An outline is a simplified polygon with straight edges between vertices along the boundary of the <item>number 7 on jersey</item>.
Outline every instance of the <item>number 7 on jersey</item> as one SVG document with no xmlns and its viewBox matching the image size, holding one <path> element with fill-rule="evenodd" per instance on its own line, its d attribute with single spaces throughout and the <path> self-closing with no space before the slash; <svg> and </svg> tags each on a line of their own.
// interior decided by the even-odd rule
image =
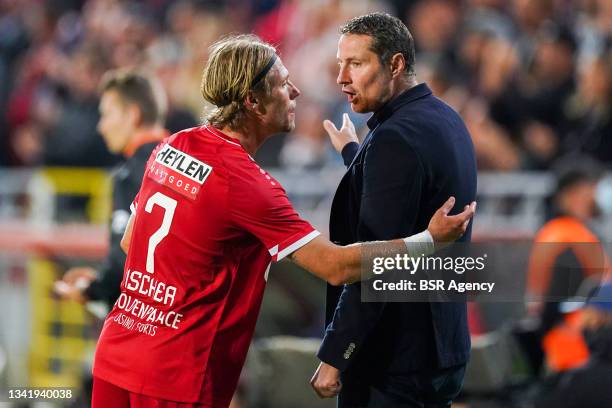
<svg viewBox="0 0 612 408">
<path fill-rule="evenodd" d="M 159 192 L 157 192 L 147 200 L 145 207 L 146 212 L 151 213 L 154 205 L 158 205 L 164 209 L 164 214 L 161 226 L 155 233 L 153 233 L 149 239 L 146 262 L 146 271 L 150 273 L 154 273 L 154 253 L 157 246 L 169 233 L 177 203 L 177 201 Z"/>
</svg>

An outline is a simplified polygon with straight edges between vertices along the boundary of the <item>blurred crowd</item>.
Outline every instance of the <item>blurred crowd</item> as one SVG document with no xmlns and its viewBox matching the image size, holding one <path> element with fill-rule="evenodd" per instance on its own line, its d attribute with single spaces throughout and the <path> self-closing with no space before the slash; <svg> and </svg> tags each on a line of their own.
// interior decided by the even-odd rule
<svg viewBox="0 0 612 408">
<path fill-rule="evenodd" d="M 276 45 L 300 91 L 296 130 L 269 141 L 257 156 L 264 166 L 315 168 L 338 162 L 320 122 L 328 117 L 339 124 L 342 113 L 351 110 L 335 82 L 337 71 L 335 54 L 339 26 L 350 17 L 375 10 L 386 11 L 405 20 L 415 39 L 417 50 L 417 79 L 428 83 L 437 95 L 461 113 L 473 137 L 481 169 L 502 171 L 547 169 L 559 157 L 580 152 L 612 165 L 612 2 L 608 0 L 346 0 L 235 0 L 215 1 L 193 0 L 0 0 L 0 166 L 60 165 L 65 166 L 111 166 L 116 160 L 97 133 L 99 79 L 106 70 L 119 67 L 140 67 L 156 74 L 165 86 L 171 104 L 166 128 L 175 131 L 198 124 L 206 107 L 199 91 L 201 72 L 210 43 L 225 33 L 253 32 Z M 367 116 L 352 114 L 352 118 L 365 134 Z"/>
</svg>

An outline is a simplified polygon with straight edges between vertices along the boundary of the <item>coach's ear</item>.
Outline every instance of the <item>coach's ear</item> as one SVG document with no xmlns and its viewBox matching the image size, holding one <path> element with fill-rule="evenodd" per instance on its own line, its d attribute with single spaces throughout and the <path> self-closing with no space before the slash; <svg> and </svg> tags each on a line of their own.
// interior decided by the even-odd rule
<svg viewBox="0 0 612 408">
<path fill-rule="evenodd" d="M 391 62 L 390 66 L 391 74 L 393 78 L 397 77 L 403 74 L 403 73 L 406 68 L 406 62 L 402 53 L 395 53 L 391 58 Z"/>
</svg>

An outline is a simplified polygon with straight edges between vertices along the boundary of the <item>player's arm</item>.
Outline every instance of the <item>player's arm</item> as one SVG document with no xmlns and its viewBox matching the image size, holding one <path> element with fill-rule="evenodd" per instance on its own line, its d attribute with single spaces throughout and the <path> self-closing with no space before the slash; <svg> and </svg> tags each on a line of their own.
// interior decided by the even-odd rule
<svg viewBox="0 0 612 408">
<path fill-rule="evenodd" d="M 131 214 L 129 219 L 127 225 L 120 243 L 120 245 L 123 251 L 127 254 L 131 240 L 132 231 L 134 219 L 134 214 Z"/>
<path fill-rule="evenodd" d="M 410 256 L 428 255 L 434 252 L 436 244 L 453 242 L 464 234 L 470 220 L 475 213 L 476 203 L 466 206 L 462 213 L 452 216 L 448 215 L 455 202 L 454 197 L 450 197 L 445 204 L 436 211 L 431 220 L 426 231 L 404 239 L 359 243 L 346 246 L 335 245 L 326 238 L 321 236 L 314 239 L 291 254 L 289 258 L 310 272 L 333 285 L 339 285 L 355 282 L 367 277 L 362 275 L 362 267 L 363 251 L 367 249 L 369 257 L 392 257 L 399 253 L 406 253 Z"/>
</svg>

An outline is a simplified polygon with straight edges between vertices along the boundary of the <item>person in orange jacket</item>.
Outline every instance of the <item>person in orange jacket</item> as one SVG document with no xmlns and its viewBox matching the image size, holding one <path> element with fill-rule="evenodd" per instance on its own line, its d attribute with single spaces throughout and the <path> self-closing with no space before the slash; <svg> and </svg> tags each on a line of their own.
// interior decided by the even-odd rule
<svg viewBox="0 0 612 408">
<path fill-rule="evenodd" d="M 539 322 L 537 337 L 541 343 L 542 350 L 530 350 L 541 357 L 533 362 L 537 372 L 541 366 L 541 358 L 545 357 L 549 370 L 562 371 L 576 367 L 584 363 L 588 357 L 588 352 L 581 341 L 580 334 L 573 330 L 577 317 L 572 314 L 562 314 L 559 309 L 559 303 L 575 295 L 582 282 L 587 278 L 597 280 L 607 272 L 608 259 L 600 239 L 592 226 L 592 221 L 597 212 L 595 197 L 596 186 L 602 174 L 597 163 L 585 158 L 561 162 L 558 168 L 558 182 L 553 198 L 555 216 L 542 226 L 536 235 L 529 261 L 527 278 L 528 314 Z"/>
</svg>

